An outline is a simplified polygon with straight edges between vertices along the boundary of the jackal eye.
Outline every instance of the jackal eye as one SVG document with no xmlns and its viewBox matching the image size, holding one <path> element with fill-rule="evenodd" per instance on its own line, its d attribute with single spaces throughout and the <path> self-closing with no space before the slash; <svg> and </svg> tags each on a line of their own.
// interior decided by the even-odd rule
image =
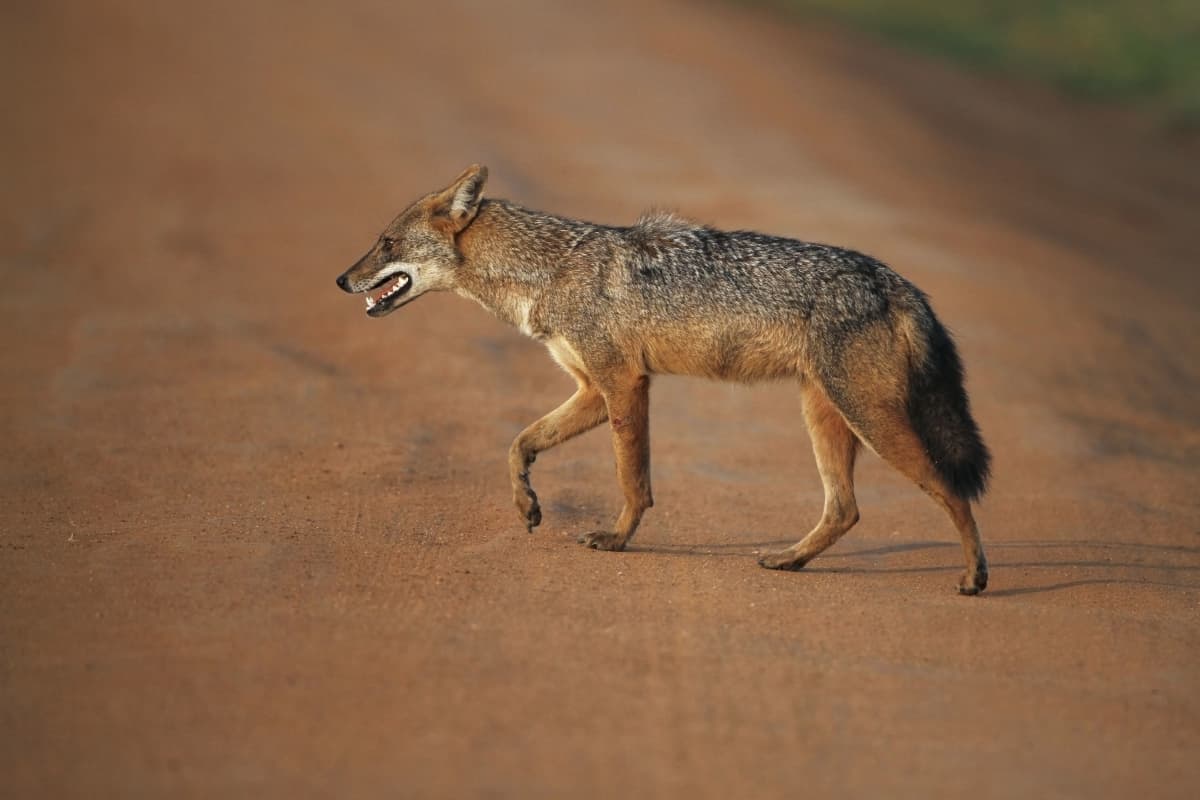
<svg viewBox="0 0 1200 800">
<path fill-rule="evenodd" d="M 396 239 L 389 237 L 382 237 L 381 242 L 382 248 L 386 250 L 391 250 L 396 244 Z"/>
</svg>

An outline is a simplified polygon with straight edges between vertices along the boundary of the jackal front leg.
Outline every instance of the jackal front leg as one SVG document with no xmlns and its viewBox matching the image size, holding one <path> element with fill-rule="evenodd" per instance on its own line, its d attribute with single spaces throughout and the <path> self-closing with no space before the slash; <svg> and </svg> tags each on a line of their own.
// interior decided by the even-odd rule
<svg viewBox="0 0 1200 800">
<path fill-rule="evenodd" d="M 529 469 L 538 454 L 589 430 L 604 422 L 608 413 L 602 394 L 594 386 L 581 384 L 576 393 L 559 407 L 529 426 L 518 435 L 512 444 L 509 454 L 510 478 L 512 483 L 514 502 L 529 532 L 541 522 L 541 511 L 536 494 L 531 487 Z"/>
<path fill-rule="evenodd" d="M 634 535 L 644 511 L 653 505 L 649 468 L 650 453 L 648 424 L 649 376 L 639 375 L 606 387 L 605 395 L 616 460 L 617 474 L 624 496 L 624 506 L 611 531 L 596 531 L 579 536 L 578 541 L 593 549 L 618 551 L 624 549 L 630 538 Z"/>
</svg>

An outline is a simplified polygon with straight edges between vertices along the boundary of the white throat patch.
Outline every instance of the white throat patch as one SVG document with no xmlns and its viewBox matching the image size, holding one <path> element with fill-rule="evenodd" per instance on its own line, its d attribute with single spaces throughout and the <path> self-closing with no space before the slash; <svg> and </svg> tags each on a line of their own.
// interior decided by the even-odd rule
<svg viewBox="0 0 1200 800">
<path fill-rule="evenodd" d="M 534 336 L 530 319 L 533 303 L 533 299 L 519 299 L 514 304 L 514 320 L 521 332 L 528 336 Z"/>
</svg>

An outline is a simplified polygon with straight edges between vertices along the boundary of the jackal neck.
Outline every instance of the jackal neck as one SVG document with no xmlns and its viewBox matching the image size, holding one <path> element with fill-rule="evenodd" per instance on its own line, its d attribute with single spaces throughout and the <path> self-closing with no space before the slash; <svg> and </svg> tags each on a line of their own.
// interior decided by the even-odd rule
<svg viewBox="0 0 1200 800">
<path fill-rule="evenodd" d="M 484 200 L 475 219 L 457 238 L 462 260 L 455 272 L 460 293 L 475 300 L 497 316 L 523 329 L 528 327 L 529 311 L 559 274 L 568 267 L 576 246 L 600 226 L 530 210 L 504 200 Z"/>
</svg>

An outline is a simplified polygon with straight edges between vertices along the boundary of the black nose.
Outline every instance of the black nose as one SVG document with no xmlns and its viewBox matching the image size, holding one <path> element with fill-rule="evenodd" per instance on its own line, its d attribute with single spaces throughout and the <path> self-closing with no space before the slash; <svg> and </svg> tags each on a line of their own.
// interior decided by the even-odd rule
<svg viewBox="0 0 1200 800">
<path fill-rule="evenodd" d="M 350 292 L 351 291 L 348 284 L 348 279 L 346 273 L 337 278 L 336 282 L 339 288 L 340 288 L 344 291 Z"/>
</svg>

